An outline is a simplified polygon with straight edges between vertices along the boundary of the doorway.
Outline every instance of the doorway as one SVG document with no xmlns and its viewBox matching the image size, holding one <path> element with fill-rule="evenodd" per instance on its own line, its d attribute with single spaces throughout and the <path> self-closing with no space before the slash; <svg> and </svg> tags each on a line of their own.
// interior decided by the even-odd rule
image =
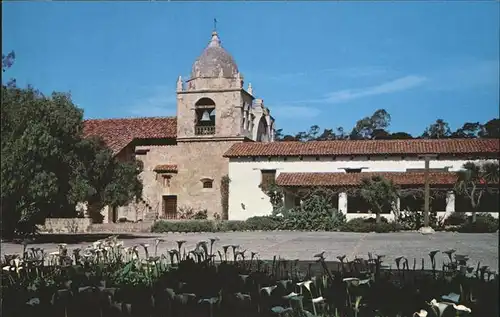
<svg viewBox="0 0 500 317">
<path fill-rule="evenodd" d="M 177 196 L 173 195 L 169 195 L 167 196 L 163 196 L 163 216 L 167 219 L 176 219 L 177 217 Z"/>
<path fill-rule="evenodd" d="M 108 210 L 108 223 L 116 223 L 118 220 L 118 207 L 114 206 L 110 206 Z"/>
</svg>

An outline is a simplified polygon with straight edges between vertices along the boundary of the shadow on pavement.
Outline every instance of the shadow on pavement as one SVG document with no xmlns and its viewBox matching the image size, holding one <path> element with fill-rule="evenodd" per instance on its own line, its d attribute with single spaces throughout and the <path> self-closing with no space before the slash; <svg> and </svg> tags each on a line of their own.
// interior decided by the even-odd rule
<svg viewBox="0 0 500 317">
<path fill-rule="evenodd" d="M 41 234 L 29 239 L 30 244 L 58 243 L 75 244 L 87 242 L 92 242 L 103 239 L 115 235 L 111 233 L 92 233 L 90 234 Z M 118 239 L 124 239 L 122 240 L 142 238 L 146 239 L 155 237 L 154 235 L 150 235 L 120 234 L 116 234 L 118 237 Z M 22 244 L 23 239 L 14 239 L 10 241 L 2 241 L 7 242 Z"/>
</svg>

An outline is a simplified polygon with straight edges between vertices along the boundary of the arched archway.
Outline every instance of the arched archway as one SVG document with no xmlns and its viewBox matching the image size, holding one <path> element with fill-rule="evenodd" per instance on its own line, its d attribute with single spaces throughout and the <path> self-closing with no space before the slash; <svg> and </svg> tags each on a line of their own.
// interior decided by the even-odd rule
<svg viewBox="0 0 500 317">
<path fill-rule="evenodd" d="M 211 99 L 206 97 L 199 99 L 195 104 L 195 115 L 196 119 L 195 126 L 195 135 L 211 135 L 215 134 L 215 112 L 216 106 L 215 102 Z"/>
<path fill-rule="evenodd" d="M 266 118 L 263 116 L 262 116 L 259 121 L 257 129 L 256 141 L 261 142 L 267 142 L 268 140 L 268 124 Z"/>
</svg>

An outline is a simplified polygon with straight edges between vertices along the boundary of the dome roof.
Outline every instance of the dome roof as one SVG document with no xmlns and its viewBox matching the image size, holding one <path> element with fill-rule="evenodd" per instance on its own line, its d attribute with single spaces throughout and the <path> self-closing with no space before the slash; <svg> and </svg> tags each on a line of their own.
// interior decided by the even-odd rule
<svg viewBox="0 0 500 317">
<path fill-rule="evenodd" d="M 221 72 L 223 77 L 235 78 L 238 71 L 237 65 L 231 55 L 221 46 L 221 42 L 218 36 L 217 32 L 213 32 L 211 40 L 209 44 L 194 63 L 192 69 L 191 78 L 204 77 L 220 77 Z"/>
</svg>

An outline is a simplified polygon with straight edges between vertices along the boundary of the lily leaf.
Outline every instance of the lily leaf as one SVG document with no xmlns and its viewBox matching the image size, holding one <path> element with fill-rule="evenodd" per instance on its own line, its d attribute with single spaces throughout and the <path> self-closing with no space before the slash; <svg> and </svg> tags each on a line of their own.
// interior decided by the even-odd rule
<svg viewBox="0 0 500 317">
<path fill-rule="evenodd" d="M 450 302 L 457 304 L 459 304 L 458 303 L 460 299 L 460 295 L 455 293 L 449 293 L 448 295 L 444 295 L 440 298 L 445 301 Z"/>
<path fill-rule="evenodd" d="M 278 314 L 282 314 L 289 311 L 292 311 L 292 307 L 284 308 L 281 306 L 274 306 L 276 307 L 272 307 L 271 310 L 274 313 Z"/>
</svg>

